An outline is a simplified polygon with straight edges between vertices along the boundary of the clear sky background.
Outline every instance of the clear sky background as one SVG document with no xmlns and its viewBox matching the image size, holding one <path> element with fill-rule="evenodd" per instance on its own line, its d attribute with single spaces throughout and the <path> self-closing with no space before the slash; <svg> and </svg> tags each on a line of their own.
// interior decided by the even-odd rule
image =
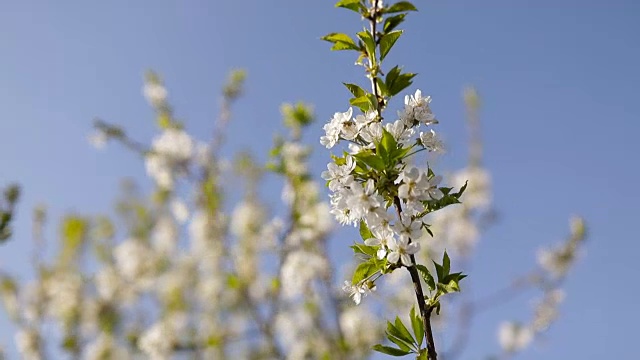
<svg viewBox="0 0 640 360">
<path fill-rule="evenodd" d="M 591 233 L 580 261 L 566 284 L 567 298 L 558 321 L 544 339 L 517 359 L 633 359 L 640 315 L 638 308 L 638 243 L 639 123 L 637 105 L 640 94 L 640 3 L 636 1 L 554 0 L 414 0 L 421 11 L 408 17 L 404 35 L 386 62 L 420 74 L 414 85 L 434 97 L 433 106 L 450 152 L 438 166 L 450 169 L 464 164 L 467 149 L 461 90 L 465 84 L 475 84 L 483 98 L 482 116 L 486 164 L 494 178 L 495 205 L 500 215 L 499 222 L 481 239 L 469 281 L 477 295 L 501 288 L 512 276 L 526 272 L 535 264 L 535 250 L 542 245 L 559 242 L 568 231 L 567 219 L 572 213 L 585 216 Z M 315 104 L 318 121 L 307 138 L 315 144 L 314 167 L 317 174 L 325 167 L 328 152 L 317 143 L 322 124 L 335 112 L 347 109 L 348 94 L 340 82 L 363 82 L 361 69 L 353 65 L 352 53 L 331 53 L 319 37 L 333 31 L 352 32 L 360 30 L 359 19 L 349 11 L 333 8 L 334 1 L 218 1 L 4 1 L 0 9 L 0 185 L 19 181 L 24 190 L 12 242 L 0 248 L 0 266 L 29 279 L 30 212 L 37 203 L 48 204 L 52 228 L 66 211 L 97 214 L 111 211 L 121 177 L 135 177 L 148 187 L 142 160 L 116 145 L 97 152 L 85 141 L 95 115 L 125 126 L 133 137 L 148 142 L 154 132 L 152 112 L 140 94 L 144 71 L 151 67 L 163 75 L 178 116 L 186 121 L 188 129 L 206 140 L 216 115 L 219 90 L 229 69 L 240 67 L 248 70 L 247 95 L 236 105 L 226 150 L 248 148 L 263 154 L 270 146 L 272 135 L 281 129 L 279 106 L 284 101 L 304 100 Z M 501 319 L 529 319 L 531 307 L 525 295 L 506 306 L 477 318 L 471 332 L 475 335 L 463 359 L 477 359 L 498 349 L 495 330 Z M 0 340 L 13 354 L 12 334 L 4 313 L 0 317 Z M 349 258 L 349 238 L 331 251 L 337 260 Z"/>
</svg>

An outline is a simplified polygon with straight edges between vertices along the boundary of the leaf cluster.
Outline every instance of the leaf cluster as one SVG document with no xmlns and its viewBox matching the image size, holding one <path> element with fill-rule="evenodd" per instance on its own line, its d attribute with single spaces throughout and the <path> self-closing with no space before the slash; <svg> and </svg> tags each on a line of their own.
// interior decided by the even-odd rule
<svg viewBox="0 0 640 360">
<path fill-rule="evenodd" d="M 353 51 L 357 53 L 357 59 L 356 63 L 365 66 L 368 76 L 374 85 L 374 92 L 369 92 L 356 84 L 344 83 L 353 96 L 350 100 L 350 104 L 365 112 L 372 110 L 381 111 L 386 105 L 389 99 L 410 86 L 415 73 L 402 73 L 402 69 L 397 66 L 388 71 L 385 77 L 379 76 L 384 74 L 380 65 L 403 34 L 403 30 L 395 30 L 399 25 L 403 23 L 409 11 L 417 11 L 416 7 L 409 1 L 401 1 L 381 7 L 377 6 L 377 1 L 371 1 L 374 6 L 368 7 L 365 0 L 342 0 L 337 2 L 335 6 L 356 12 L 371 23 L 371 28 L 358 32 L 354 38 L 347 34 L 334 32 L 326 35 L 321 39 L 333 44 L 331 51 Z M 382 23 L 381 29 L 376 25 Z M 364 60 L 368 60 L 366 66 Z"/>
<path fill-rule="evenodd" d="M 436 275 L 435 279 L 434 277 L 425 265 L 418 264 L 416 267 L 422 278 L 426 284 L 431 294 L 431 295 L 427 301 L 429 306 L 436 309 L 436 313 L 440 313 L 440 304 L 439 299 L 441 296 L 446 294 L 460 291 L 459 282 L 468 276 L 460 272 L 451 273 L 450 262 L 450 258 L 445 250 L 442 260 L 440 264 L 435 261 L 432 261 L 435 268 Z"/>
<path fill-rule="evenodd" d="M 0 243 L 7 241 L 12 235 L 13 231 L 10 225 L 14 217 L 15 208 L 20 196 L 20 187 L 15 184 L 7 186 L 4 191 L 3 198 L 0 202 Z"/>
<path fill-rule="evenodd" d="M 394 322 L 387 322 L 387 327 L 385 332 L 387 339 L 398 347 L 387 346 L 380 344 L 374 345 L 373 350 L 392 356 L 403 356 L 413 353 L 417 355 L 417 360 L 427 360 L 427 349 L 421 347 L 424 341 L 425 333 L 424 325 L 421 317 L 414 307 L 410 311 L 409 317 L 411 324 L 412 332 L 410 332 L 398 316 Z"/>
</svg>

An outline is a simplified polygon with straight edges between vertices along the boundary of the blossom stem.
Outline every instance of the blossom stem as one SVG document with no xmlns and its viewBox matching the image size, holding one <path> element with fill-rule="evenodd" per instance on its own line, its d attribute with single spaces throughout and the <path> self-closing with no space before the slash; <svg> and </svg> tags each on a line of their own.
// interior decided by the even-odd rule
<svg viewBox="0 0 640 360">
<path fill-rule="evenodd" d="M 412 266 L 406 268 L 409 272 L 413 283 L 418 305 L 425 330 L 425 334 L 427 345 L 428 356 L 430 360 L 437 360 L 437 353 L 430 320 L 433 309 L 431 306 L 427 306 L 419 275 L 417 270 L 415 256 L 411 253 L 410 258 Z M 394 197 L 394 201 L 399 219 L 400 221 L 402 218 L 402 211 L 400 199 L 396 196 Z"/>
<path fill-rule="evenodd" d="M 374 53 L 369 55 L 374 58 L 369 60 L 369 64 L 371 67 L 369 70 L 372 89 L 374 95 L 376 100 L 376 110 L 378 119 L 380 122 L 383 118 L 382 117 L 383 103 L 384 101 L 379 93 L 377 82 L 377 75 L 380 65 L 378 62 L 374 46 Z M 377 20 L 379 8 L 378 4 L 379 0 L 374 0 L 372 15 L 369 17 L 371 34 L 373 38 L 375 43 L 378 44 L 379 40 L 377 34 Z"/>
<path fill-rule="evenodd" d="M 423 149 L 420 149 L 406 155 L 406 158 L 412 157 L 411 156 L 423 151 L 428 150 L 425 148 L 421 148 Z"/>
</svg>

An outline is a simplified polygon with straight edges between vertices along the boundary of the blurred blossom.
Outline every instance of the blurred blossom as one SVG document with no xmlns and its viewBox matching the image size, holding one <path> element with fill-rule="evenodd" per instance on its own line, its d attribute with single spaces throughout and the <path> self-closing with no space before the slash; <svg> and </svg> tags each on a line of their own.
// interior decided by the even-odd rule
<svg viewBox="0 0 640 360">
<path fill-rule="evenodd" d="M 562 276 L 567 272 L 570 267 L 571 263 L 571 259 L 570 254 L 568 254 L 561 248 L 543 248 L 538 251 L 538 262 L 541 267 L 546 271 L 553 276 L 558 278 Z"/>
<path fill-rule="evenodd" d="M 168 95 L 168 92 L 165 87 L 160 84 L 156 82 L 146 82 L 143 88 L 143 94 L 145 98 L 152 106 L 156 107 L 161 105 L 165 103 Z"/>
<path fill-rule="evenodd" d="M 189 211 L 187 206 L 185 202 L 179 199 L 174 199 L 171 203 L 171 209 L 172 213 L 175 218 L 180 224 L 185 224 L 189 217 Z"/>
<path fill-rule="evenodd" d="M 451 181 L 452 186 L 461 187 L 466 183 L 468 184 L 464 194 L 462 195 L 461 200 L 464 206 L 468 208 L 487 209 L 490 207 L 492 201 L 491 184 L 491 178 L 488 172 L 482 168 L 476 166 L 472 166 L 463 169 L 457 172 L 452 176 Z"/>
<path fill-rule="evenodd" d="M 106 145 L 108 140 L 108 136 L 103 130 L 97 129 L 87 137 L 88 140 L 91 145 L 100 150 L 105 148 Z"/>
<path fill-rule="evenodd" d="M 185 131 L 176 129 L 170 128 L 164 131 L 161 135 L 155 138 L 152 144 L 151 151 L 146 157 L 146 167 L 148 175 L 153 178 L 160 187 L 167 189 L 171 189 L 174 184 L 176 171 L 179 174 L 183 172 L 183 168 L 193 154 L 194 148 L 193 140 Z"/>
<path fill-rule="evenodd" d="M 147 288 L 151 285 L 153 272 L 155 265 L 155 257 L 151 249 L 143 244 L 141 241 L 134 238 L 130 238 L 119 245 L 114 249 L 114 257 L 116 266 L 121 276 L 125 279 L 143 288 Z"/>
<path fill-rule="evenodd" d="M 285 262 L 282 268 L 282 277 L 283 295 L 287 298 L 292 298 L 303 294 L 309 288 L 311 281 L 315 278 L 321 278 L 326 276 L 330 264 L 322 257 L 317 254 L 302 250 L 298 250 L 291 253 L 286 257 Z"/>
<path fill-rule="evenodd" d="M 232 214 L 230 226 L 231 233 L 239 237 L 247 236 L 255 233 L 264 221 L 265 215 L 264 211 L 260 206 L 253 202 L 246 201 L 237 205 Z"/>
<path fill-rule="evenodd" d="M 282 154 L 285 164 L 287 173 L 293 175 L 300 175 L 305 174 L 308 170 L 306 162 L 304 161 L 306 157 L 310 151 L 309 148 L 298 143 L 284 143 L 282 150 Z"/>
<path fill-rule="evenodd" d="M 81 293 L 83 285 L 83 281 L 80 274 L 68 272 L 55 272 L 53 276 L 46 281 L 45 286 L 45 290 L 48 302 L 47 307 L 47 312 L 51 315 L 61 320 L 66 320 L 76 315 L 81 301 Z"/>
<path fill-rule="evenodd" d="M 114 300 L 117 294 L 118 288 L 119 288 L 120 278 L 117 272 L 114 268 L 110 266 L 106 266 L 98 270 L 97 274 L 95 275 L 95 279 L 96 289 L 98 294 L 101 299 L 109 301 L 110 300 Z"/>
<path fill-rule="evenodd" d="M 352 306 L 345 309 L 340 316 L 340 326 L 348 343 L 355 348 L 359 349 L 363 354 L 367 353 L 368 349 L 378 341 L 382 332 L 380 320 L 372 313 L 364 307 L 358 306 Z"/>
<path fill-rule="evenodd" d="M 99 360 L 110 359 L 127 360 L 132 358 L 128 351 L 123 347 L 119 346 L 112 336 L 101 332 L 92 342 L 87 345 L 83 358 L 87 360 Z"/>
<path fill-rule="evenodd" d="M 195 159 L 198 164 L 203 167 L 210 166 L 213 161 L 211 151 L 211 147 L 209 144 L 201 142 L 197 142 L 195 149 Z"/>
<path fill-rule="evenodd" d="M 23 360 L 41 360 L 42 358 L 40 348 L 40 336 L 36 330 L 30 329 L 23 329 L 18 330 L 15 336 L 15 342 L 18 350 Z"/>
<path fill-rule="evenodd" d="M 173 219 L 168 216 L 161 216 L 156 222 L 153 231 L 152 237 L 154 250 L 155 249 L 161 254 L 167 256 L 173 253 L 177 247 L 178 237 L 178 229 Z"/>
<path fill-rule="evenodd" d="M 138 347 L 150 360 L 166 360 L 171 359 L 174 342 L 174 331 L 166 322 L 160 321 L 150 327 L 143 333 L 138 341 Z"/>
<path fill-rule="evenodd" d="M 535 330 L 539 332 L 546 330 L 549 326 L 558 316 L 558 308 L 561 302 L 564 300 L 565 296 L 564 292 L 560 289 L 554 289 L 553 291 L 547 292 L 542 300 L 536 306 L 533 323 L 532 325 Z"/>
<path fill-rule="evenodd" d="M 521 350 L 528 346 L 533 339 L 533 331 L 529 328 L 513 322 L 504 322 L 499 326 L 498 336 L 499 342 L 503 350 L 507 352 L 513 352 Z"/>
</svg>

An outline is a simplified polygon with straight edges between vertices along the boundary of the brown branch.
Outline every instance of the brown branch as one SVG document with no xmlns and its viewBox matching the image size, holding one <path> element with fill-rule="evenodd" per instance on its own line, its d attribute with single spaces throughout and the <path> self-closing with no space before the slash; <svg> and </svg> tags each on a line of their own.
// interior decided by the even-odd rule
<svg viewBox="0 0 640 360">
<path fill-rule="evenodd" d="M 415 257 L 414 255 L 410 255 L 412 266 L 408 267 L 407 268 L 411 276 L 420 312 L 425 330 L 425 334 L 427 342 L 427 349 L 430 360 L 437 360 L 437 353 L 431 325 L 431 316 L 433 309 L 433 307 L 427 305 L 421 283 L 420 277 L 417 270 Z M 394 201 L 400 222 L 402 218 L 402 211 L 400 199 L 396 196 L 394 197 Z"/>
</svg>

